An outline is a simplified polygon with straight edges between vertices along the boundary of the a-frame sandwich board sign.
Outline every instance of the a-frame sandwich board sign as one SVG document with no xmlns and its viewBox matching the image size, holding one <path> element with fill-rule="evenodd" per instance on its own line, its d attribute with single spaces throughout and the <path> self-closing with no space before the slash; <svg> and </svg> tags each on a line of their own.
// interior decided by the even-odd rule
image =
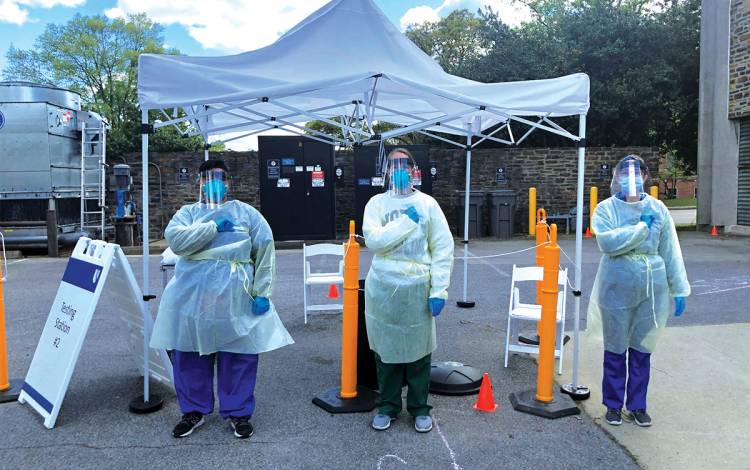
<svg viewBox="0 0 750 470">
<path fill-rule="evenodd" d="M 118 245 L 82 237 L 77 243 L 69 260 L 33 358 L 19 397 L 20 403 L 27 403 L 44 417 L 44 425 L 51 429 L 55 424 L 87 331 L 101 295 L 105 291 L 113 297 L 117 312 L 129 325 L 131 342 L 143 341 L 143 328 L 153 328 L 153 320 L 143 301 L 143 297 L 126 257 Z M 149 364 L 143 364 L 143 349 L 135 344 L 136 360 L 140 349 L 140 363 L 149 370 L 144 372 L 144 377 L 151 377 L 171 385 L 172 373 L 171 364 L 165 352 L 150 350 Z"/>
</svg>

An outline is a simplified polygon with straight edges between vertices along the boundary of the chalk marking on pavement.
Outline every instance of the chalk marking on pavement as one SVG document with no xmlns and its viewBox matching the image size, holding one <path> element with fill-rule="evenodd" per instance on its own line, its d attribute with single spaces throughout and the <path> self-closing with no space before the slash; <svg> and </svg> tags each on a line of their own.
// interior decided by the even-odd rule
<svg viewBox="0 0 750 470">
<path fill-rule="evenodd" d="M 719 293 L 744 289 L 750 288 L 750 284 L 745 286 L 736 287 L 725 289 L 719 290 L 715 290 L 701 293 L 695 294 L 697 296 L 711 294 Z"/>
<path fill-rule="evenodd" d="M 433 414 L 436 429 L 449 453 L 451 459 L 452 465 L 452 470 L 462 470 L 462 467 L 457 464 L 456 459 L 456 455 L 455 453 L 448 443 L 448 442 L 440 427 L 438 418 Z"/>
<path fill-rule="evenodd" d="M 502 276 L 507 277 L 505 278 L 510 278 L 510 275 L 502 271 L 491 263 L 480 258 L 474 258 L 472 259 L 477 259 L 479 261 L 483 264 L 488 266 L 496 272 Z M 467 250 L 467 253 L 473 257 L 475 256 L 471 251 Z"/>
<path fill-rule="evenodd" d="M 394 454 L 387 454 L 382 456 L 378 459 L 377 466 L 377 470 L 381 470 L 383 462 L 388 458 L 392 458 L 397 460 L 403 464 L 408 466 L 408 464 L 405 460 L 398 456 Z"/>
<path fill-rule="evenodd" d="M 29 258 L 22 258 L 24 259 L 20 259 L 12 261 L 7 263 L 7 265 L 10 265 L 24 261 L 25 261 Z"/>
</svg>

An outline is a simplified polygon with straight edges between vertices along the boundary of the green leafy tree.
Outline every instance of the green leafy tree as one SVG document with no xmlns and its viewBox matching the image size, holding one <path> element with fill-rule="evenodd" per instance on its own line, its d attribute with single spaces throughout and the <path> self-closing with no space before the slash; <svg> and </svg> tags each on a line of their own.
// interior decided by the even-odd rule
<svg viewBox="0 0 750 470">
<path fill-rule="evenodd" d="M 178 53 L 164 47 L 162 27 L 154 23 L 144 14 L 129 15 L 126 19 L 111 19 L 104 16 L 76 16 L 65 24 L 59 25 L 50 23 L 36 40 L 33 49 L 23 50 L 11 46 L 7 54 L 7 65 L 3 72 L 5 80 L 24 80 L 66 88 L 81 94 L 85 107 L 102 115 L 112 125 L 108 137 L 108 151 L 113 155 L 121 155 L 140 149 L 140 112 L 137 107 L 137 60 L 140 53 Z M 204 145 L 200 137 L 182 138 L 175 128 L 164 128 L 152 136 L 151 147 L 154 151 L 179 150 L 198 150 Z M 159 117 L 153 112 L 152 119 Z"/>
<path fill-rule="evenodd" d="M 436 58 L 448 72 L 483 82 L 498 82 L 547 78 L 580 72 L 586 72 L 591 78 L 591 106 L 587 119 L 587 140 L 589 145 L 606 146 L 647 145 L 673 149 L 690 167 L 695 168 L 697 157 L 697 143 L 700 0 L 666 0 L 655 2 L 648 0 L 522 0 L 533 12 L 532 20 L 514 28 L 504 24 L 498 13 L 487 7 L 473 14 L 465 10 L 454 13 L 438 22 L 408 28 L 408 36 L 428 54 Z M 536 132 L 525 143 L 530 146 L 569 145 L 569 141 L 548 133 Z M 577 130 L 576 118 L 559 120 L 567 129 Z"/>
<path fill-rule="evenodd" d="M 665 188 L 666 198 L 671 199 L 677 196 L 677 183 L 682 180 L 691 175 L 689 167 L 683 160 L 679 158 L 675 149 L 670 149 L 665 152 L 666 166 L 658 172 L 659 179 L 664 183 Z"/>
<path fill-rule="evenodd" d="M 472 73 L 472 65 L 482 57 L 485 44 L 482 37 L 482 20 L 465 9 L 453 11 L 445 18 L 438 22 L 428 22 L 417 25 L 411 25 L 407 28 L 406 35 L 426 53 L 436 59 L 447 72 L 457 75 L 466 75 Z"/>
</svg>

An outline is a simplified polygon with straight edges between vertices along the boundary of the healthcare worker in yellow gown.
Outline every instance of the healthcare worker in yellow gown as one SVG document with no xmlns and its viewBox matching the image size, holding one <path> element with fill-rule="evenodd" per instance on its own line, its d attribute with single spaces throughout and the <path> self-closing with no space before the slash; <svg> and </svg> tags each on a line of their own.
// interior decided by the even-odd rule
<svg viewBox="0 0 750 470">
<path fill-rule="evenodd" d="M 433 427 L 428 400 L 432 351 L 436 348 L 435 317 L 440 314 L 444 306 L 452 268 L 454 243 L 445 217 L 437 202 L 432 197 L 412 188 L 412 174 L 416 164 L 407 149 L 395 149 L 388 156 L 386 192 L 372 197 L 364 209 L 363 232 L 367 247 L 374 255 L 366 281 L 366 324 L 370 347 L 375 353 L 380 396 L 377 404 L 378 410 L 372 421 L 372 427 L 377 430 L 388 429 L 403 407 L 401 394 L 404 378 L 408 384 L 407 409 L 418 432 L 429 432 Z"/>
<path fill-rule="evenodd" d="M 172 432 L 175 437 L 185 437 L 191 434 L 214 409 L 214 371 L 216 367 L 221 418 L 229 419 L 235 437 L 248 438 L 254 433 L 250 420 L 255 408 L 254 392 L 259 354 L 293 343 L 270 300 L 275 276 L 275 255 L 273 235 L 264 217 L 253 207 L 237 200 L 228 200 L 229 172 L 222 160 L 207 160 L 200 167 L 200 196 L 198 202 L 183 206 L 168 223 L 165 234 L 169 246 L 179 258 L 175 267 L 175 274 L 166 287 L 160 304 L 150 347 L 168 350 L 173 364 L 175 390 L 183 416 Z"/>
<path fill-rule="evenodd" d="M 620 425 L 622 408 L 625 404 L 634 423 L 640 426 L 650 426 L 652 421 L 647 411 L 646 398 L 650 375 L 650 358 L 660 334 L 664 329 L 670 312 L 670 299 L 674 299 L 674 315 L 679 316 L 685 311 L 685 299 L 691 292 L 674 223 L 665 204 L 643 192 L 648 177 L 648 168 L 640 157 L 628 155 L 617 164 L 611 184 L 611 196 L 596 207 L 592 220 L 597 242 L 602 253 L 588 310 L 587 328 L 596 334 L 602 334 L 604 343 L 603 380 L 602 385 L 603 403 L 607 408 L 605 419 L 610 425 Z"/>
</svg>

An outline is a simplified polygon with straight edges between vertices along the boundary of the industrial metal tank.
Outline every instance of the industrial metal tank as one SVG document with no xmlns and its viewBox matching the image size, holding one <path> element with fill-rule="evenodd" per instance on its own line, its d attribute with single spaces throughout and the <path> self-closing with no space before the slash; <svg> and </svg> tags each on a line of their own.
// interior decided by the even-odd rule
<svg viewBox="0 0 750 470">
<path fill-rule="evenodd" d="M 82 144 L 81 129 L 85 126 L 107 125 L 96 113 L 81 110 L 81 96 L 69 90 L 26 82 L 0 82 L 0 227 L 7 246 L 23 248 L 48 248 L 51 254 L 56 254 L 58 244 L 74 243 L 81 235 L 81 184 Z M 86 177 L 87 181 L 98 176 L 94 174 Z"/>
</svg>

